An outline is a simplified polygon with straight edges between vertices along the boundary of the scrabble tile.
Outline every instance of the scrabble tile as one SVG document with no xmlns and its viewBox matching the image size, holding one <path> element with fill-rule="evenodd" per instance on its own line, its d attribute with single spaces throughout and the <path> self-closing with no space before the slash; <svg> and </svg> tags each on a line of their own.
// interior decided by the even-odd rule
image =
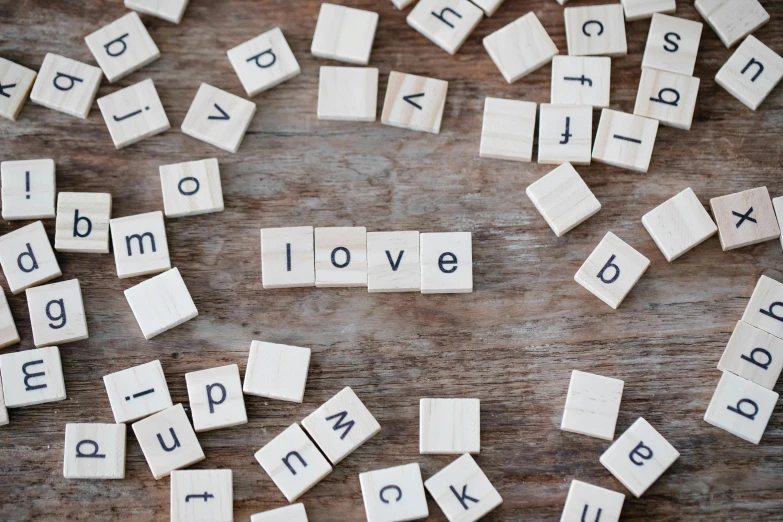
<svg viewBox="0 0 783 522">
<path fill-rule="evenodd" d="M 368 122 L 375 121 L 377 109 L 378 76 L 379 72 L 377 68 L 344 67 L 330 67 L 322 66 L 320 70 L 317 115 L 319 120 L 338 120 Z"/>
<path fill-rule="evenodd" d="M 556 168 L 527 187 L 526 193 L 556 235 L 560 237 L 601 210 L 601 205 L 577 172 L 570 163 L 566 163 Z"/>
<path fill-rule="evenodd" d="M 299 75 L 301 71 L 299 65 L 280 28 L 277 27 L 233 48 L 227 52 L 228 58 L 248 96 L 254 96 Z"/>
<path fill-rule="evenodd" d="M 448 82 L 441 80 L 391 71 L 387 87 L 382 114 L 382 124 L 437 134 L 439 133 L 448 89 Z"/>
<path fill-rule="evenodd" d="M 60 252 L 85 253 L 109 253 L 109 224 L 111 216 L 112 202 L 111 194 L 105 193 L 91 193 L 59 192 L 57 202 L 57 214 L 55 238 L 55 249 Z"/>
<path fill-rule="evenodd" d="M 759 444 L 777 402 L 779 394 L 729 372 L 724 372 L 720 380 L 704 417 L 705 421 L 734 435 L 755 444 Z"/>
<path fill-rule="evenodd" d="M 659 123 L 657 120 L 652 119 L 612 110 L 604 108 L 602 112 L 592 152 L 592 159 L 611 165 L 641 172 L 647 172 L 652 154 Z"/>
<path fill-rule="evenodd" d="M 611 232 L 607 232 L 602 240 L 580 268 L 574 277 L 575 281 L 614 309 L 618 308 L 621 303 L 642 276 L 651 262 L 644 256 Z"/>
<path fill-rule="evenodd" d="M 188 4 L 189 0 L 124 0 L 124 4 L 126 8 L 130 9 L 162 19 L 179 25 L 186 8 Z"/>
<path fill-rule="evenodd" d="M 42 222 L 38 221 L 0 236 L 0 263 L 12 294 L 18 294 L 27 289 L 61 276 L 61 272 Z"/>
<path fill-rule="evenodd" d="M 208 431 L 221 428 L 235 426 L 247 423 L 247 418 L 238 366 L 234 364 L 194 372 L 190 372 L 185 374 L 193 425 L 196 432 Z"/>
<path fill-rule="evenodd" d="M 117 272 L 119 279 L 162 272 L 171 268 L 166 234 L 162 211 L 152 212 L 119 218 L 114 218 L 110 220 L 111 235 Z"/>
<path fill-rule="evenodd" d="M 624 9 L 626 21 L 634 21 L 653 17 L 656 13 L 674 13 L 676 10 L 676 4 L 675 0 L 620 0 Z"/>
<path fill-rule="evenodd" d="M 725 350 L 717 366 L 718 369 L 732 373 L 770 390 L 774 388 L 783 367 L 783 340 L 750 325 L 742 321 L 738 321 Z"/>
<path fill-rule="evenodd" d="M 608 107 L 610 98 L 611 57 L 555 56 L 552 61 L 551 94 L 551 103 L 559 105 L 588 105 L 594 107 Z"/>
<path fill-rule="evenodd" d="M 153 475 L 156 480 L 167 476 L 174 470 L 189 466 L 204 459 L 204 454 L 182 405 L 177 404 L 173 406 L 132 424 L 132 428 Z"/>
<path fill-rule="evenodd" d="M 368 65 L 379 17 L 375 12 L 351 8 L 324 2 L 321 6 L 311 47 L 311 52 L 314 56 L 362 65 Z"/>
<path fill-rule="evenodd" d="M 513 22 L 494 32 L 483 39 L 483 45 L 507 82 L 512 83 L 531 73 L 550 62 L 559 51 L 554 43 L 535 14 L 531 11 Z"/>
<path fill-rule="evenodd" d="M 206 84 L 202 82 L 181 126 L 183 133 L 232 153 L 237 152 L 253 117 L 256 111 L 256 104 L 239 97 Z"/>
<path fill-rule="evenodd" d="M 769 15 L 758 0 L 696 0 L 694 5 L 696 9 L 728 49 L 739 41 L 769 21 Z"/>
<path fill-rule="evenodd" d="M 421 398 L 420 403 L 420 454 L 447 454 L 480 453 L 480 399 Z"/>
<path fill-rule="evenodd" d="M 475 522 L 501 504 L 503 500 L 483 472 L 470 455 L 465 454 L 454 461 L 425 481 L 425 487 L 441 509 L 446 517 L 451 522 Z"/>
<path fill-rule="evenodd" d="M 780 230 L 767 187 L 759 187 L 741 192 L 711 199 L 710 204 L 718 227 L 721 246 L 724 251 L 764 242 L 780 237 Z"/>
<path fill-rule="evenodd" d="M 410 5 L 416 1 L 417 0 L 391 0 L 394 6 L 399 10 L 403 10 L 410 6 Z"/>
<path fill-rule="evenodd" d="M 315 286 L 314 251 L 314 230 L 311 225 L 301 227 L 269 228 L 260 230 L 261 246 L 261 258 L 263 286 L 265 289 Z"/>
<path fill-rule="evenodd" d="M 34 160 L 8 161 L 0 162 L 0 170 L 2 193 L 2 216 L 4 220 L 46 219 L 55 217 L 55 207 L 56 181 L 54 160 L 49 159 Z"/>
<path fill-rule="evenodd" d="M 694 70 L 703 24 L 698 22 L 657 13 L 652 18 L 642 63 L 642 67 L 651 68 L 691 76 Z"/>
<path fill-rule="evenodd" d="M 6 298 L 4 290 L 0 287 L 0 348 L 4 348 L 19 342 L 20 340 L 11 311 Z"/>
<path fill-rule="evenodd" d="M 171 472 L 171 508 L 170 521 L 175 522 L 233 522 L 233 484 L 232 469 L 205 469 L 203 470 L 175 470 Z"/>
<path fill-rule="evenodd" d="M 299 503 L 251 515 L 250 522 L 308 522 L 305 507 L 303 503 Z"/>
<path fill-rule="evenodd" d="M 541 103 L 539 117 L 539 138 L 538 163 L 545 164 L 560 164 L 569 162 L 575 164 L 588 165 L 591 161 L 592 129 L 592 106 L 560 106 Z"/>
<path fill-rule="evenodd" d="M 2 379 L 0 375 L 0 426 L 6 425 L 10 423 L 8 412 L 5 403 L 2 386 Z"/>
<path fill-rule="evenodd" d="M 155 360 L 150 362 L 136 366 L 104 376 L 103 379 L 114 417 L 117 423 L 131 422 L 166 409 L 172 407 L 172 402 L 160 361 Z"/>
<path fill-rule="evenodd" d="M 537 104 L 533 102 L 486 97 L 485 101 L 479 155 L 483 158 L 490 158 L 526 162 L 531 162 L 532 155 Z"/>
<path fill-rule="evenodd" d="M 85 42 L 101 68 L 108 81 L 112 83 L 158 59 L 160 55 L 159 50 L 136 12 L 131 12 L 85 37 Z"/>
<path fill-rule="evenodd" d="M 601 455 L 599 461 L 609 471 L 627 488 L 638 498 L 679 458 L 679 452 L 645 420 L 640 417 Z"/>
<path fill-rule="evenodd" d="M 368 522 L 402 522 L 423 519 L 429 515 L 428 507 L 418 462 L 394 467 L 361 473 L 359 475 L 366 515 Z"/>
<path fill-rule="evenodd" d="M 420 233 L 421 286 L 421 293 L 469 293 L 473 291 L 472 237 L 470 232 L 449 232 L 445 233 Z"/>
<path fill-rule="evenodd" d="M 8 408 L 22 407 L 57 401 L 66 400 L 66 393 L 60 356 L 58 347 L 54 346 L 43 348 L 33 349 L 0 355 L 0 372 L 3 378 L 2 382 L 5 405 Z"/>
<path fill-rule="evenodd" d="M 145 338 L 150 339 L 197 316 L 198 312 L 185 284 L 176 267 L 125 290 L 126 298 Z"/>
<path fill-rule="evenodd" d="M 300 403 L 302 402 L 305 389 L 311 354 L 311 350 L 307 348 L 257 341 L 253 340 L 251 344 L 244 382 L 242 390 L 246 394 Z"/>
<path fill-rule="evenodd" d="M 624 494 L 576 480 L 572 480 L 560 522 L 578 522 L 583 519 L 604 522 L 618 522 L 625 498 Z"/>
<path fill-rule="evenodd" d="M 407 24 L 450 54 L 454 55 L 483 18 L 483 11 L 469 0 L 420 0 L 407 16 Z"/>
<path fill-rule="evenodd" d="M 81 118 L 86 119 L 96 95 L 103 75 L 99 68 L 48 52 L 39 71 L 29 98 L 35 103 L 51 109 Z"/>
<path fill-rule="evenodd" d="M 224 210 L 223 194 L 218 161 L 215 157 L 211 159 L 192 161 L 168 165 L 163 165 L 159 168 L 165 215 L 169 217 L 181 217 L 209 213 L 220 212 Z"/>
<path fill-rule="evenodd" d="M 4 58 L 0 57 L 0 116 L 15 121 L 25 102 L 31 89 L 37 75 L 35 71 L 29 69 Z"/>
<path fill-rule="evenodd" d="M 421 277 L 419 248 L 420 236 L 419 231 L 401 231 L 397 232 L 367 232 L 368 292 L 408 292 L 421 290 Z"/>
<path fill-rule="evenodd" d="M 25 290 L 35 345 L 39 347 L 58 345 L 89 338 L 79 279 L 72 280 L 48 284 Z"/>
<path fill-rule="evenodd" d="M 742 317 L 742 321 L 773 335 L 779 338 L 783 338 L 783 284 L 762 274 L 757 284 Z"/>
<path fill-rule="evenodd" d="M 606 440 L 613 440 L 624 384 L 622 380 L 585 372 L 574 370 L 572 371 L 561 424 L 561 430 L 590 436 Z"/>
<path fill-rule="evenodd" d="M 481 8 L 484 13 L 487 17 L 491 17 L 504 1 L 505 0 L 471 0 L 474 4 Z"/>
<path fill-rule="evenodd" d="M 622 4 L 609 4 L 605 5 L 565 8 L 564 13 L 568 51 L 568 55 L 579 56 L 590 55 L 613 56 L 623 56 L 627 54 L 625 23 Z"/>
<path fill-rule="evenodd" d="M 732 95 L 752 110 L 756 110 L 763 101 L 777 85 L 783 77 L 783 58 L 750 34 L 716 74 L 715 81 Z"/>
<path fill-rule="evenodd" d="M 634 114 L 658 120 L 664 125 L 687 130 L 691 127 L 700 82 L 699 78 L 643 67 L 634 110 Z"/>
<path fill-rule="evenodd" d="M 379 432 L 382 428 L 350 387 L 346 387 L 305 418 L 301 424 L 334 466 Z"/>
<path fill-rule="evenodd" d="M 328 227 L 328 228 L 314 228 L 315 250 L 315 261 L 316 287 L 367 287 L 366 227 Z"/>
<path fill-rule="evenodd" d="M 642 218 L 642 223 L 666 259 L 670 262 L 676 259 L 714 235 L 717 231 L 717 227 L 691 188 L 687 188 L 647 213 Z"/>
<path fill-rule="evenodd" d="M 774 209 L 777 217 L 779 228 L 783 229 L 783 196 L 772 199 Z M 783 232 L 781 235 L 781 246 L 783 246 Z"/>
<path fill-rule="evenodd" d="M 148 79 L 98 99 L 98 104 L 116 149 L 120 149 L 154 135 L 160 134 L 171 127 L 157 92 L 151 79 Z"/>
<path fill-rule="evenodd" d="M 278 435 L 255 453 L 255 458 L 290 503 L 295 501 L 332 471 L 332 467 L 316 446 L 304 432 L 298 424 L 294 423 Z"/>
<path fill-rule="evenodd" d="M 73 479 L 125 479 L 126 439 L 126 425 L 121 423 L 117 424 L 82 423 L 67 423 L 65 429 L 64 460 L 63 477 Z"/>
</svg>

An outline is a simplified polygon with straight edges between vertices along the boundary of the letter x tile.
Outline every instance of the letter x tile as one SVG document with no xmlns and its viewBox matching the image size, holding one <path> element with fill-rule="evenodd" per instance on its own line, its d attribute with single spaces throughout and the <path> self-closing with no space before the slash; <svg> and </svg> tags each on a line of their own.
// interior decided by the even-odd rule
<svg viewBox="0 0 783 522">
<path fill-rule="evenodd" d="M 760 187 L 741 192 L 711 199 L 710 204 L 718 226 L 720 242 L 724 251 L 764 242 L 780 237 L 780 231 L 767 187 Z"/>
</svg>

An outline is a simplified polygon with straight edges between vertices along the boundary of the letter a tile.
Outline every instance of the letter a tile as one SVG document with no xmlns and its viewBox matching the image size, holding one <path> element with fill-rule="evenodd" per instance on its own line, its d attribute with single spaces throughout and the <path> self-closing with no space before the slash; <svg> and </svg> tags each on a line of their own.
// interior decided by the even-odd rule
<svg viewBox="0 0 783 522">
<path fill-rule="evenodd" d="M 285 38 L 280 28 L 277 27 L 231 49 L 227 53 L 228 58 L 248 96 L 254 96 L 300 74 L 300 67 Z"/>
<path fill-rule="evenodd" d="M 0 263 L 12 294 L 18 294 L 26 289 L 43 283 L 60 276 L 61 272 L 47 235 L 41 221 L 37 221 L 0 237 Z"/>
<path fill-rule="evenodd" d="M 369 522 L 402 522 L 423 519 L 429 515 L 428 507 L 421 475 L 420 468 L 418 462 L 394 467 L 360 473 L 359 478 L 361 486 L 367 520 Z"/>
<path fill-rule="evenodd" d="M 85 42 L 109 81 L 112 83 L 160 58 L 159 50 L 136 12 L 131 12 L 85 37 Z"/>
<path fill-rule="evenodd" d="M 65 429 L 64 460 L 63 477 L 71 479 L 125 479 L 126 441 L 126 424 L 68 423 Z"/>
<path fill-rule="evenodd" d="M 450 522 L 475 522 L 501 504 L 502 498 L 470 455 L 466 453 L 425 481 L 425 486 L 445 515 Z"/>
<path fill-rule="evenodd" d="M 176 405 L 133 424 L 132 428 L 155 479 L 158 480 L 170 474 L 173 470 L 189 466 L 204 459 L 204 454 L 181 403 Z"/>
<path fill-rule="evenodd" d="M 171 472 L 170 497 L 171 510 L 170 517 L 171 522 L 198 522 L 202 521 L 217 522 L 233 522 L 233 482 L 232 469 L 206 469 L 204 470 L 176 470 Z"/>
<path fill-rule="evenodd" d="M 750 34 L 740 45 L 735 52 L 721 68 L 715 76 L 715 81 L 732 95 L 752 110 L 756 110 L 763 101 L 777 85 L 783 77 L 783 58 Z"/>
<path fill-rule="evenodd" d="M 59 350 L 56 346 L 22 351 L 0 355 L 0 373 L 3 379 L 2 384 L 5 403 L 6 407 L 11 408 L 28 406 L 57 401 L 66 400 L 66 393 Z"/>
<path fill-rule="evenodd" d="M 448 86 L 446 81 L 392 71 L 389 76 L 381 120 L 383 124 L 414 130 L 439 134 L 445 105 Z"/>
<path fill-rule="evenodd" d="M 25 102 L 36 78 L 37 73 L 34 71 L 10 61 L 4 58 L 0 57 L 0 116 L 15 121 Z"/>
<path fill-rule="evenodd" d="M 780 237 L 780 230 L 767 187 L 759 187 L 741 192 L 711 199 L 710 204 L 717 223 L 722 250 L 726 251 L 772 240 Z"/>
<path fill-rule="evenodd" d="M 181 126 L 183 133 L 232 153 L 237 152 L 254 115 L 256 111 L 256 104 L 232 94 L 202 82 Z"/>
<path fill-rule="evenodd" d="M 576 480 L 572 480 L 560 522 L 578 522 L 583 521 L 618 522 L 625 498 L 624 494 Z"/>
<path fill-rule="evenodd" d="M 87 118 L 103 76 L 101 69 L 61 56 L 49 52 L 45 57 L 33 86 L 30 98 L 36 104 L 83 119 Z"/>
<path fill-rule="evenodd" d="M 98 99 L 99 106 L 116 149 L 120 149 L 154 135 L 160 134 L 171 127 L 152 80 L 148 79 Z"/>
<path fill-rule="evenodd" d="M 78 279 L 73 279 L 68 281 L 58 282 L 27 289 L 26 293 L 35 346 L 42 347 L 63 344 L 88 338 L 88 331 L 82 297 L 81 289 Z"/>
<path fill-rule="evenodd" d="M 754 444 L 759 444 L 777 402 L 779 394 L 729 372 L 724 372 L 720 380 L 704 417 L 706 422 Z"/>
</svg>

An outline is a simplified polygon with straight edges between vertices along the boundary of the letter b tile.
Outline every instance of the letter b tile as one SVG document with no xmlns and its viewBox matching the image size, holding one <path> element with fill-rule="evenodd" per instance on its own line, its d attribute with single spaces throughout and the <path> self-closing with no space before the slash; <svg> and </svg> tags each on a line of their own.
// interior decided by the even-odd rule
<svg viewBox="0 0 783 522">
<path fill-rule="evenodd" d="M 773 335 L 783 340 L 783 284 L 769 277 L 762 275 L 758 282 L 742 317 L 742 321 Z"/>
<path fill-rule="evenodd" d="M 64 461 L 63 474 L 65 478 L 78 479 L 123 479 L 125 475 L 126 441 L 126 424 L 68 423 L 65 430 Z"/>
<path fill-rule="evenodd" d="M 618 522 L 625 498 L 624 494 L 576 480 L 572 480 L 560 522 L 578 522 L 585 521 Z"/>
<path fill-rule="evenodd" d="M 181 403 L 169 408 L 133 424 L 132 428 L 155 479 L 159 479 L 169 475 L 173 470 L 189 466 L 206 458 Z"/>
<path fill-rule="evenodd" d="M 80 285 L 78 279 L 54 283 L 26 290 L 26 294 L 35 345 L 38 347 L 49 346 L 87 339 L 88 332 Z"/>
<path fill-rule="evenodd" d="M 414 463 L 384 469 L 360 473 L 359 477 L 368 522 L 402 522 L 423 519 L 429 515 L 419 464 Z"/>
<path fill-rule="evenodd" d="M 89 193 L 59 192 L 57 202 L 57 213 L 55 243 L 55 249 L 60 252 L 87 253 L 109 253 L 109 221 L 111 216 L 112 200 L 111 194 L 105 193 Z"/>
<path fill-rule="evenodd" d="M 0 355 L 0 373 L 3 379 L 2 384 L 5 403 L 7 408 L 21 407 L 62 400 L 66 399 L 66 394 L 59 351 L 57 346 L 28 350 Z"/>
<path fill-rule="evenodd" d="M 465 454 L 457 459 L 434 475 L 425 482 L 425 486 L 445 515 L 450 522 L 475 522 L 501 504 L 502 498 L 492 485 L 486 476 L 469 454 Z"/>
<path fill-rule="evenodd" d="M 705 421 L 734 435 L 755 444 L 759 443 L 777 402 L 779 394 L 729 372 L 724 372 L 720 380 L 704 417 Z"/>
<path fill-rule="evenodd" d="M 232 469 L 207 469 L 205 470 L 176 470 L 171 472 L 170 499 L 171 510 L 170 517 L 171 522 L 233 522 L 233 480 Z"/>
</svg>

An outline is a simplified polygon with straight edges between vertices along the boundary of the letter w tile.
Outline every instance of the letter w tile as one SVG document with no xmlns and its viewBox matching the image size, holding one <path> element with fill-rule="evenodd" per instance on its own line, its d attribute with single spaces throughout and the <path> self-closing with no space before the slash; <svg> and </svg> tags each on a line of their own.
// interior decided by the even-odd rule
<svg viewBox="0 0 783 522">
<path fill-rule="evenodd" d="M 338 419 L 333 428 L 334 431 L 337 431 L 341 429 L 345 429 L 345 430 L 340 437 L 342 441 L 347 435 L 353 427 L 356 421 L 350 420 L 346 423 L 343 423 L 348 414 L 348 411 L 343 411 L 325 418 L 329 421 L 336 418 Z"/>
</svg>

